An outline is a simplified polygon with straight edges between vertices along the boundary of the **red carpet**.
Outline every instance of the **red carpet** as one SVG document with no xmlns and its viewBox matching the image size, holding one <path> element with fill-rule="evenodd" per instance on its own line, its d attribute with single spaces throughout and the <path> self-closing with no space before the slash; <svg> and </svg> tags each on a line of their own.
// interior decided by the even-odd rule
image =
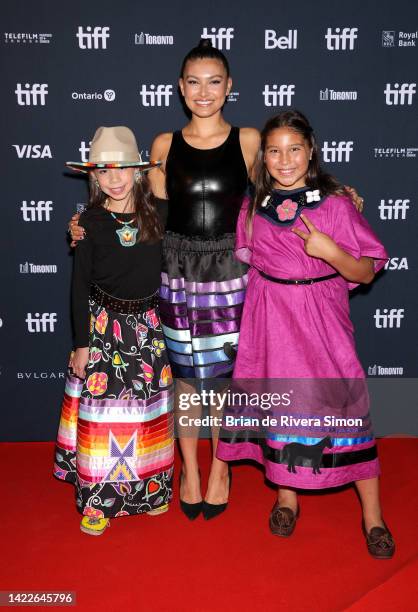
<svg viewBox="0 0 418 612">
<path fill-rule="evenodd" d="M 416 469 L 418 464 L 417 439 L 383 439 L 379 444 L 382 469 L 382 495 L 386 519 L 398 544 L 395 559 L 377 562 L 368 556 L 360 526 L 360 507 L 352 488 L 324 495 L 311 494 L 301 495 L 301 515 L 294 535 L 288 539 L 273 537 L 268 530 L 268 515 L 275 497 L 274 491 L 264 485 L 263 474 L 252 465 L 234 466 L 230 506 L 225 514 L 210 522 L 199 519 L 192 524 L 179 512 L 177 494 L 169 513 L 158 517 L 141 516 L 116 519 L 102 537 L 93 538 L 79 532 L 79 516 L 75 509 L 73 487 L 51 477 L 53 445 L 49 443 L 1 444 L 2 544 L 0 590 L 77 591 L 77 610 L 106 611 L 245 611 L 361 611 L 377 609 L 390 612 L 415 608 L 417 600 L 418 538 Z M 208 471 L 209 447 L 202 441 L 200 452 L 204 479 Z"/>
</svg>

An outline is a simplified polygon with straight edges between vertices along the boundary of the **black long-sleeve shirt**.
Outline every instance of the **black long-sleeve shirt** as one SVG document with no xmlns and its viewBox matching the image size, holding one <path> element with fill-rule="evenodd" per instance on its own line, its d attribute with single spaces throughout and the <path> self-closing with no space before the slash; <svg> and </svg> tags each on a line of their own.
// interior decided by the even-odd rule
<svg viewBox="0 0 418 612">
<path fill-rule="evenodd" d="M 87 347 L 89 343 L 89 324 L 90 316 L 88 304 L 91 284 L 96 284 L 105 292 L 115 297 L 123 299 L 136 299 L 146 297 L 156 292 L 161 284 L 161 273 L 162 242 L 151 243 L 139 242 L 131 247 L 126 247 L 121 244 L 116 231 L 124 226 L 117 222 L 105 208 L 93 208 L 85 211 L 80 217 L 79 224 L 86 229 L 86 237 L 78 243 L 75 250 L 72 283 L 72 308 L 75 337 L 75 348 Z M 167 201 L 156 199 L 157 209 L 164 226 L 167 216 Z M 130 213 L 114 213 L 119 220 L 128 221 L 135 215 Z"/>
</svg>

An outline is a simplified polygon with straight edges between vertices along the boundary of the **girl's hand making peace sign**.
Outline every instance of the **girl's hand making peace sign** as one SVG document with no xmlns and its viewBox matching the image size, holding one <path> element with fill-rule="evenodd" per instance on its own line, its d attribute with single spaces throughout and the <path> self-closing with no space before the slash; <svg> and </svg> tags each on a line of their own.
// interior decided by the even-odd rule
<svg viewBox="0 0 418 612">
<path fill-rule="evenodd" d="M 303 231 L 297 228 L 290 230 L 304 240 L 304 247 L 305 251 L 309 256 L 323 259 L 330 264 L 338 256 L 340 249 L 331 237 L 317 229 L 311 221 L 303 214 L 301 214 L 300 218 L 303 222 L 309 231 L 309 233 Z"/>
</svg>

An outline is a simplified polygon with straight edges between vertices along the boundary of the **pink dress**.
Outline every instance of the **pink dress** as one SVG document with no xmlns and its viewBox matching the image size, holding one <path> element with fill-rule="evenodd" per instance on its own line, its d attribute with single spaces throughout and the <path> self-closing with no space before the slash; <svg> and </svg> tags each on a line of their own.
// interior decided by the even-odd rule
<svg viewBox="0 0 418 612">
<path fill-rule="evenodd" d="M 368 399 L 364 381 L 365 375 L 356 353 L 353 327 L 349 314 L 349 289 L 357 286 L 340 277 L 307 285 L 287 285 L 267 280 L 258 271 L 280 279 L 301 279 L 322 277 L 335 273 L 334 269 L 321 259 L 308 256 L 304 250 L 304 241 L 290 230 L 294 227 L 309 232 L 299 216 L 302 211 L 319 230 L 329 235 L 343 250 L 357 258 L 364 256 L 374 258 L 376 271 L 383 267 L 387 257 L 385 250 L 362 215 L 358 213 L 349 199 L 341 196 L 329 196 L 308 204 L 305 189 L 285 192 L 275 191 L 267 207 L 259 209 L 254 218 L 252 237 L 247 236 L 246 215 L 249 200 L 245 201 L 238 220 L 236 250 L 237 257 L 250 265 L 237 357 L 234 372 L 234 379 L 281 379 L 281 391 L 291 387 L 298 391 L 298 401 L 274 409 L 274 416 L 280 419 L 280 427 L 230 429 L 228 438 L 219 443 L 217 455 L 222 460 L 254 459 L 265 465 L 267 478 L 279 484 L 303 488 L 324 488 L 379 475 L 379 468 L 375 444 L 368 413 Z M 329 422 L 332 416 L 346 418 L 339 426 Z M 296 420 L 305 418 L 320 420 L 315 423 Z M 275 390 L 264 380 L 259 386 Z M 353 425 L 350 419 L 356 419 L 362 423 Z"/>
</svg>

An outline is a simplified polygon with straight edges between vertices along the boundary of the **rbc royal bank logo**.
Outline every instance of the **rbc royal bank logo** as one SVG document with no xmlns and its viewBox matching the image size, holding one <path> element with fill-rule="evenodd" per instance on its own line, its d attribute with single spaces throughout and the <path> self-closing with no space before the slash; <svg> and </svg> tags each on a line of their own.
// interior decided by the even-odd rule
<svg viewBox="0 0 418 612">
<path fill-rule="evenodd" d="M 272 49 L 279 49 L 283 50 L 287 49 L 291 50 L 293 49 L 297 49 L 297 37 L 298 33 L 297 29 L 292 29 L 288 30 L 287 36 L 285 35 L 279 36 L 275 30 L 269 29 L 265 31 L 265 49 L 271 50 Z"/>
<path fill-rule="evenodd" d="M 401 322 L 404 318 L 405 312 L 403 308 L 399 309 L 395 308 L 387 309 L 389 308 L 383 308 L 382 311 L 379 307 L 374 314 L 375 324 L 376 328 L 380 329 L 393 328 L 401 328 Z"/>
<path fill-rule="evenodd" d="M 57 321 L 57 313 L 35 313 L 33 316 L 32 313 L 27 313 L 26 321 L 29 334 L 30 333 L 53 333 L 55 328 L 55 324 Z"/>
<path fill-rule="evenodd" d="M 20 210 L 22 211 L 23 221 L 28 222 L 37 222 L 50 221 L 50 214 L 53 210 L 52 201 L 36 201 L 32 200 L 28 203 L 27 201 L 23 201 Z"/>
<path fill-rule="evenodd" d="M 170 98 L 173 94 L 173 86 L 168 84 L 162 84 L 156 85 L 152 84 L 148 87 L 143 83 L 140 93 L 141 101 L 142 105 L 146 107 L 155 106 L 159 107 L 163 106 L 168 107 L 170 103 Z"/>
<path fill-rule="evenodd" d="M 46 105 L 46 97 L 48 93 L 48 84 L 42 83 L 43 84 L 37 83 L 32 84 L 27 83 L 22 87 L 22 83 L 17 83 L 15 92 L 17 99 L 17 104 L 20 106 L 35 106 L 39 105 L 43 106 Z"/>
<path fill-rule="evenodd" d="M 274 84 L 270 86 L 266 84 L 263 91 L 264 102 L 265 106 L 269 107 L 276 106 L 291 106 L 292 102 L 291 103 L 292 98 L 295 94 L 295 84 L 282 84 L 280 85 Z"/>
<path fill-rule="evenodd" d="M 388 199 L 387 201 L 382 198 L 378 207 L 381 220 L 405 220 L 407 212 L 410 208 L 410 199 Z"/>
<path fill-rule="evenodd" d="M 353 151 L 353 141 L 332 141 L 329 145 L 329 141 L 324 141 L 322 149 L 323 155 L 323 161 L 326 163 L 331 163 L 350 162 L 350 156 Z"/>
<path fill-rule="evenodd" d="M 337 51 L 354 50 L 355 41 L 358 37 L 358 28 L 350 28 L 346 27 L 342 29 L 338 27 L 333 29 L 333 28 L 328 27 L 327 32 L 325 35 L 326 44 L 326 48 L 331 51 Z"/>
<path fill-rule="evenodd" d="M 412 105 L 413 97 L 416 92 L 416 83 L 404 83 L 400 85 L 399 83 L 395 83 L 392 87 L 390 83 L 387 83 L 384 91 L 385 95 L 385 99 L 386 105 Z"/>
<path fill-rule="evenodd" d="M 96 49 L 107 49 L 107 41 L 110 37 L 110 28 L 108 27 L 95 26 L 94 28 L 91 26 L 87 26 L 84 31 L 83 26 L 79 26 L 78 31 L 76 35 L 78 42 L 79 48 L 85 50 Z"/>
<path fill-rule="evenodd" d="M 200 38 L 211 39 L 212 45 L 220 50 L 224 49 L 229 50 L 231 47 L 231 42 L 234 37 L 234 28 L 230 27 L 226 28 L 225 27 L 217 28 L 214 27 L 210 28 L 210 33 L 208 32 L 208 28 L 204 27 Z"/>
</svg>

